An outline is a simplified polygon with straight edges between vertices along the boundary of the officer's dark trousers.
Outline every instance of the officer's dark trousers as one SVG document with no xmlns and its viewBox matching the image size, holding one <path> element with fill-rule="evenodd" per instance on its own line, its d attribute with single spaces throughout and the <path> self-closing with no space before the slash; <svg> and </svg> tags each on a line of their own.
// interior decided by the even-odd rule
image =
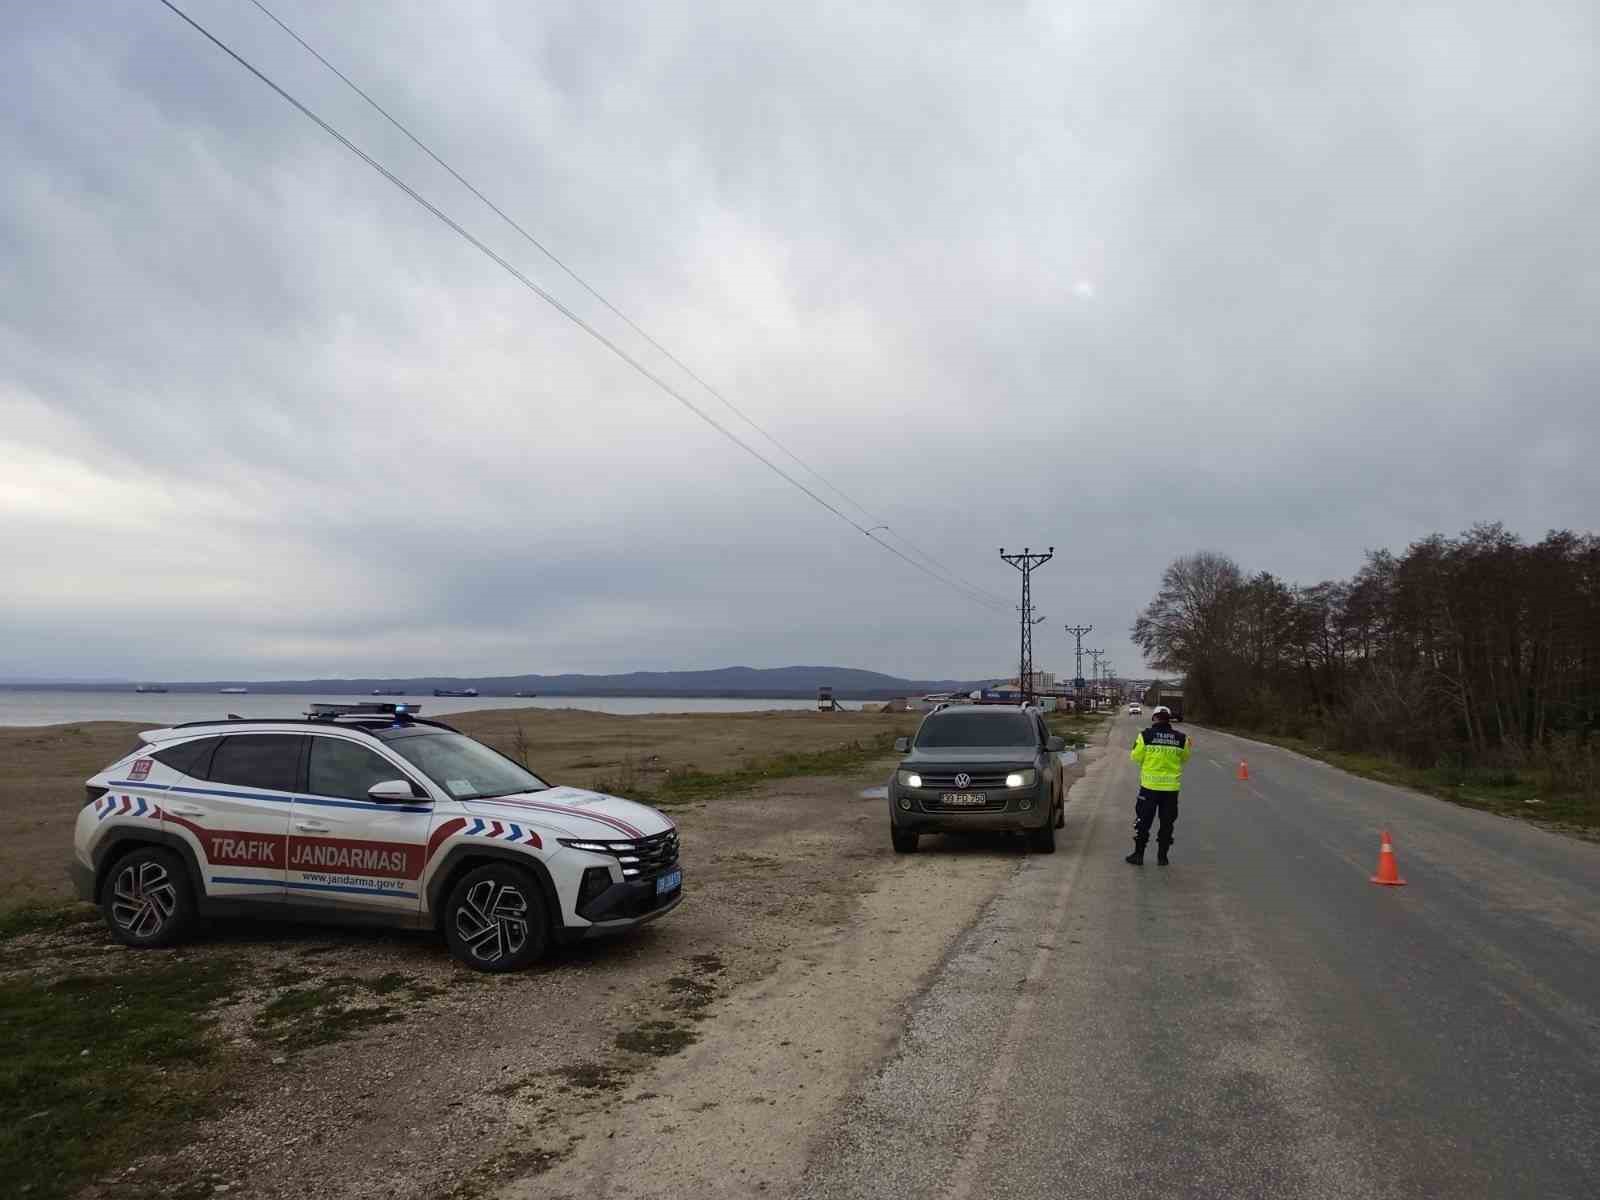
<svg viewBox="0 0 1600 1200">
<path fill-rule="evenodd" d="M 1142 848 L 1148 841 L 1151 822 L 1159 815 L 1157 842 L 1159 847 L 1169 847 L 1173 841 L 1173 829 L 1177 820 L 1179 792 L 1175 791 L 1158 791 L 1141 787 L 1136 801 L 1135 839 L 1137 845 Z"/>
</svg>

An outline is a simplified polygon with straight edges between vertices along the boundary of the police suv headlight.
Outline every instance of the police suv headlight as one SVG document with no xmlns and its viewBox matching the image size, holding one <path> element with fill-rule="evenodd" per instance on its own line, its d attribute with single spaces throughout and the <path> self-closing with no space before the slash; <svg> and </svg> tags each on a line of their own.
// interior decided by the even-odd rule
<svg viewBox="0 0 1600 1200">
<path fill-rule="evenodd" d="M 1032 786 L 1036 783 L 1037 775 L 1036 769 L 1030 768 L 1020 772 L 1009 773 L 1006 779 L 1006 787 L 1012 789 Z"/>
<path fill-rule="evenodd" d="M 915 772 L 900 769 L 897 773 L 897 781 L 902 786 L 920 790 L 923 785 L 921 775 Z"/>
</svg>

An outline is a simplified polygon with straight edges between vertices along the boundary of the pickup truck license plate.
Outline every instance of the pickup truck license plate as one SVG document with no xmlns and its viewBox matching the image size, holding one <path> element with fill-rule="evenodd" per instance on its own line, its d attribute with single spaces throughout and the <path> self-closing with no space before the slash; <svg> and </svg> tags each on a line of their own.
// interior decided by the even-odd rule
<svg viewBox="0 0 1600 1200">
<path fill-rule="evenodd" d="M 662 895 L 676 890 L 681 887 L 682 879 L 682 869 L 676 869 L 666 874 L 658 877 L 656 881 L 656 895 Z"/>
<path fill-rule="evenodd" d="M 944 793 L 941 798 L 942 804 L 947 807 L 981 807 L 987 804 L 987 793 L 955 792 L 957 793 Z"/>
</svg>

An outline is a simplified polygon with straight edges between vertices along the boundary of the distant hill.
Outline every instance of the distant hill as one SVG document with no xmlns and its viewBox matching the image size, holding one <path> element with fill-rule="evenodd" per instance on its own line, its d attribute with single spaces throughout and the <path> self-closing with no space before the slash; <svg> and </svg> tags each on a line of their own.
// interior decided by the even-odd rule
<svg viewBox="0 0 1600 1200">
<path fill-rule="evenodd" d="M 517 691 L 532 691 L 544 696 L 639 696 L 773 698 L 814 698 L 819 686 L 831 686 L 838 697 L 848 699 L 883 699 L 933 692 L 972 689 L 979 681 L 943 680 L 910 680 L 862 669 L 832 666 L 793 666 L 774 668 L 731 667 L 696 671 L 647 671 L 599 675 L 577 674 L 472 677 L 450 676 L 365 678 L 333 678 L 269 681 L 228 679 L 164 683 L 172 692 L 213 691 L 226 686 L 245 686 L 255 693 L 286 693 L 365 694 L 376 688 L 403 689 L 409 693 L 427 695 L 435 688 L 475 688 L 485 696 L 508 696 Z"/>
</svg>

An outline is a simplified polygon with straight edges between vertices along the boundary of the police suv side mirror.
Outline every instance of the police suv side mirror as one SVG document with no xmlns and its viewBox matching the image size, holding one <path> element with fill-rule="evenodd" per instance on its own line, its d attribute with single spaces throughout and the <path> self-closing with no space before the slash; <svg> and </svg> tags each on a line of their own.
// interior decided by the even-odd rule
<svg viewBox="0 0 1600 1200">
<path fill-rule="evenodd" d="M 1058 753 L 1064 750 L 1066 745 L 1065 738 L 1061 736 L 1052 736 L 1048 738 L 1046 747 L 1048 752 L 1054 753 Z"/>
<path fill-rule="evenodd" d="M 899 753 L 905 753 L 909 751 L 910 745 L 910 737 L 902 736 L 895 739 L 893 749 Z"/>
<path fill-rule="evenodd" d="M 394 779 L 379 782 L 370 787 L 367 794 L 370 799 L 377 802 L 408 802 L 417 798 L 411 782 L 404 779 Z"/>
</svg>

